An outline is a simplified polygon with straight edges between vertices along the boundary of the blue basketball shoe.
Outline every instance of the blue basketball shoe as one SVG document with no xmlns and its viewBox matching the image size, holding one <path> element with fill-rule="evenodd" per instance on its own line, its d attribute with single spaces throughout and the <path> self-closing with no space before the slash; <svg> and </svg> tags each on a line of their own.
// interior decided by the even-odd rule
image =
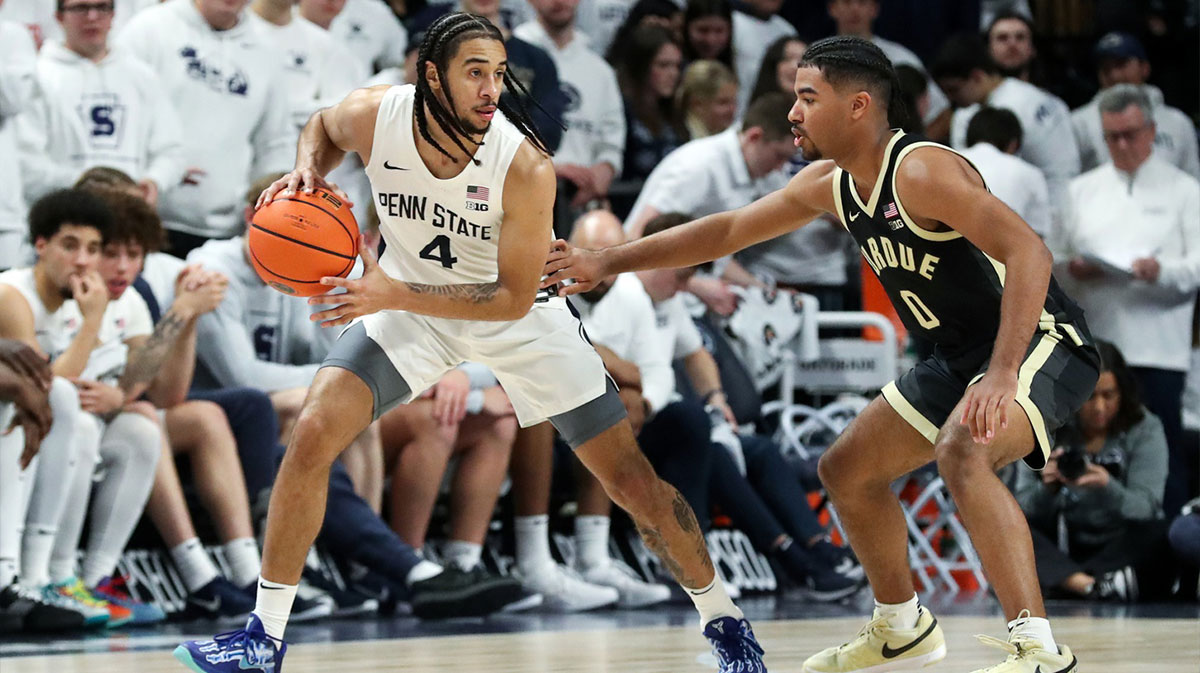
<svg viewBox="0 0 1200 673">
<path fill-rule="evenodd" d="M 282 669 L 282 663 L 287 647 L 285 642 L 267 635 L 259 618 L 252 613 L 244 629 L 217 635 L 210 641 L 187 641 L 174 650 L 174 657 L 190 670 L 196 673 L 242 673 L 246 671 L 262 671 L 266 673 L 279 673 Z"/>
<path fill-rule="evenodd" d="M 757 641 L 748 621 L 744 619 L 739 620 L 732 617 L 722 617 L 709 622 L 703 632 L 712 645 L 712 651 L 718 662 L 719 673 L 768 673 L 762 660 L 764 651 Z"/>
</svg>

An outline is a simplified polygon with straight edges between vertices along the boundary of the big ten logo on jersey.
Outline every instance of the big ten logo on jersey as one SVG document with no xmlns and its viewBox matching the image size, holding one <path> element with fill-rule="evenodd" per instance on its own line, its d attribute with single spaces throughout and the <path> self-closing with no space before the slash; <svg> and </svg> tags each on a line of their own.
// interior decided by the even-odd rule
<svg viewBox="0 0 1200 673">
<path fill-rule="evenodd" d="M 77 109 L 88 132 L 89 144 L 96 148 L 107 149 L 115 149 L 120 146 L 123 133 L 126 108 L 115 93 L 96 93 L 83 96 Z"/>
<path fill-rule="evenodd" d="M 249 83 L 245 74 L 235 66 L 231 67 L 232 72 L 226 72 L 200 54 L 196 48 L 189 46 L 185 46 L 178 52 L 183 61 L 186 73 L 192 78 L 204 83 L 212 90 L 221 93 L 227 93 L 238 96 L 244 96 L 248 95 Z"/>
</svg>

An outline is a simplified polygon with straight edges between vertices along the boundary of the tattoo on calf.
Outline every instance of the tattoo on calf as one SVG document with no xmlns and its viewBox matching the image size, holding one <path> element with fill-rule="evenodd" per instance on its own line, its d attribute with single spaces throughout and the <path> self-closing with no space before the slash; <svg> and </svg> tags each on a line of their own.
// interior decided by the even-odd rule
<svg viewBox="0 0 1200 673">
<path fill-rule="evenodd" d="M 660 558 L 675 580 L 685 588 L 697 588 L 705 584 L 698 578 L 694 578 L 687 574 L 677 560 L 671 554 L 659 527 L 638 522 L 637 528 L 647 547 Z M 714 572 L 712 561 L 695 515 L 685 498 L 676 490 L 672 505 L 676 523 L 685 537 L 691 538 L 694 544 L 694 553 L 701 562 L 705 573 Z"/>
</svg>

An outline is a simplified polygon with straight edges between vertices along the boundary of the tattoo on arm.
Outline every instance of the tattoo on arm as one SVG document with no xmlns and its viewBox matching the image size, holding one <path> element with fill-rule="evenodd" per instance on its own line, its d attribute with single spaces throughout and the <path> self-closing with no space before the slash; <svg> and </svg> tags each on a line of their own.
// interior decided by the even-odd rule
<svg viewBox="0 0 1200 673">
<path fill-rule="evenodd" d="M 156 376 L 167 353 L 187 323 L 185 319 L 169 310 L 160 320 L 151 335 L 143 345 L 129 355 L 127 365 L 118 386 L 127 391 L 136 386 L 150 381 Z"/>
<path fill-rule="evenodd" d="M 497 281 L 487 283 L 443 285 L 434 285 L 408 282 L 404 283 L 408 290 L 416 294 L 422 294 L 446 297 L 454 299 L 459 299 L 478 304 L 490 301 L 495 297 L 501 284 Z"/>
</svg>

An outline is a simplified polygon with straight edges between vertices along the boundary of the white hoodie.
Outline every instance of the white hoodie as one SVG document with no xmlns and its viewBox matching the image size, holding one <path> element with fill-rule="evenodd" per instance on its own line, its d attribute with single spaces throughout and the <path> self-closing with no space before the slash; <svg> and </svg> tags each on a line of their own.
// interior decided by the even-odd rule
<svg viewBox="0 0 1200 673">
<path fill-rule="evenodd" d="M 119 47 L 127 48 L 156 72 L 163 83 L 163 94 L 175 105 L 184 132 L 184 166 L 204 171 L 190 180 L 165 189 L 158 208 L 168 228 L 202 236 L 225 238 L 235 235 L 242 229 L 243 196 L 250 182 L 267 173 L 290 170 L 294 160 L 296 133 L 289 117 L 289 106 L 279 62 L 272 44 L 243 14 L 233 29 L 214 31 L 190 0 L 170 0 L 137 13 L 118 37 Z"/>
<path fill-rule="evenodd" d="M 18 114 L 27 108 L 36 88 L 35 70 L 36 56 L 35 44 L 27 29 L 14 23 L 0 22 L 0 233 L 24 230 L 25 204 L 22 194 L 22 172 L 16 159 L 18 135 L 16 121 Z M 7 266 L 17 260 L 6 254 L 0 254 L 0 266 Z M 13 244 L 5 239 L 5 245 Z"/>
<path fill-rule="evenodd" d="M 1162 91 L 1153 85 L 1141 85 L 1141 89 L 1149 97 L 1153 110 L 1156 133 L 1154 151 L 1167 162 L 1200 179 L 1200 154 L 1198 150 L 1196 128 L 1186 114 L 1179 110 L 1165 105 Z M 1087 171 L 1109 161 L 1110 155 L 1103 136 L 1099 106 L 1101 91 L 1086 105 L 1072 112 L 1071 119 L 1080 152 L 1082 168 Z"/>
<path fill-rule="evenodd" d="M 38 57 L 37 76 L 40 93 L 29 111 L 19 119 L 21 168 L 25 176 L 24 192 L 30 203 L 51 190 L 70 187 L 83 171 L 96 165 L 121 169 L 136 180 L 152 179 L 161 190 L 177 184 L 184 174 L 182 136 L 177 114 L 164 94 L 158 75 L 127 52 L 112 49 L 98 64 L 74 52 L 58 41 L 45 43 Z"/>
</svg>

